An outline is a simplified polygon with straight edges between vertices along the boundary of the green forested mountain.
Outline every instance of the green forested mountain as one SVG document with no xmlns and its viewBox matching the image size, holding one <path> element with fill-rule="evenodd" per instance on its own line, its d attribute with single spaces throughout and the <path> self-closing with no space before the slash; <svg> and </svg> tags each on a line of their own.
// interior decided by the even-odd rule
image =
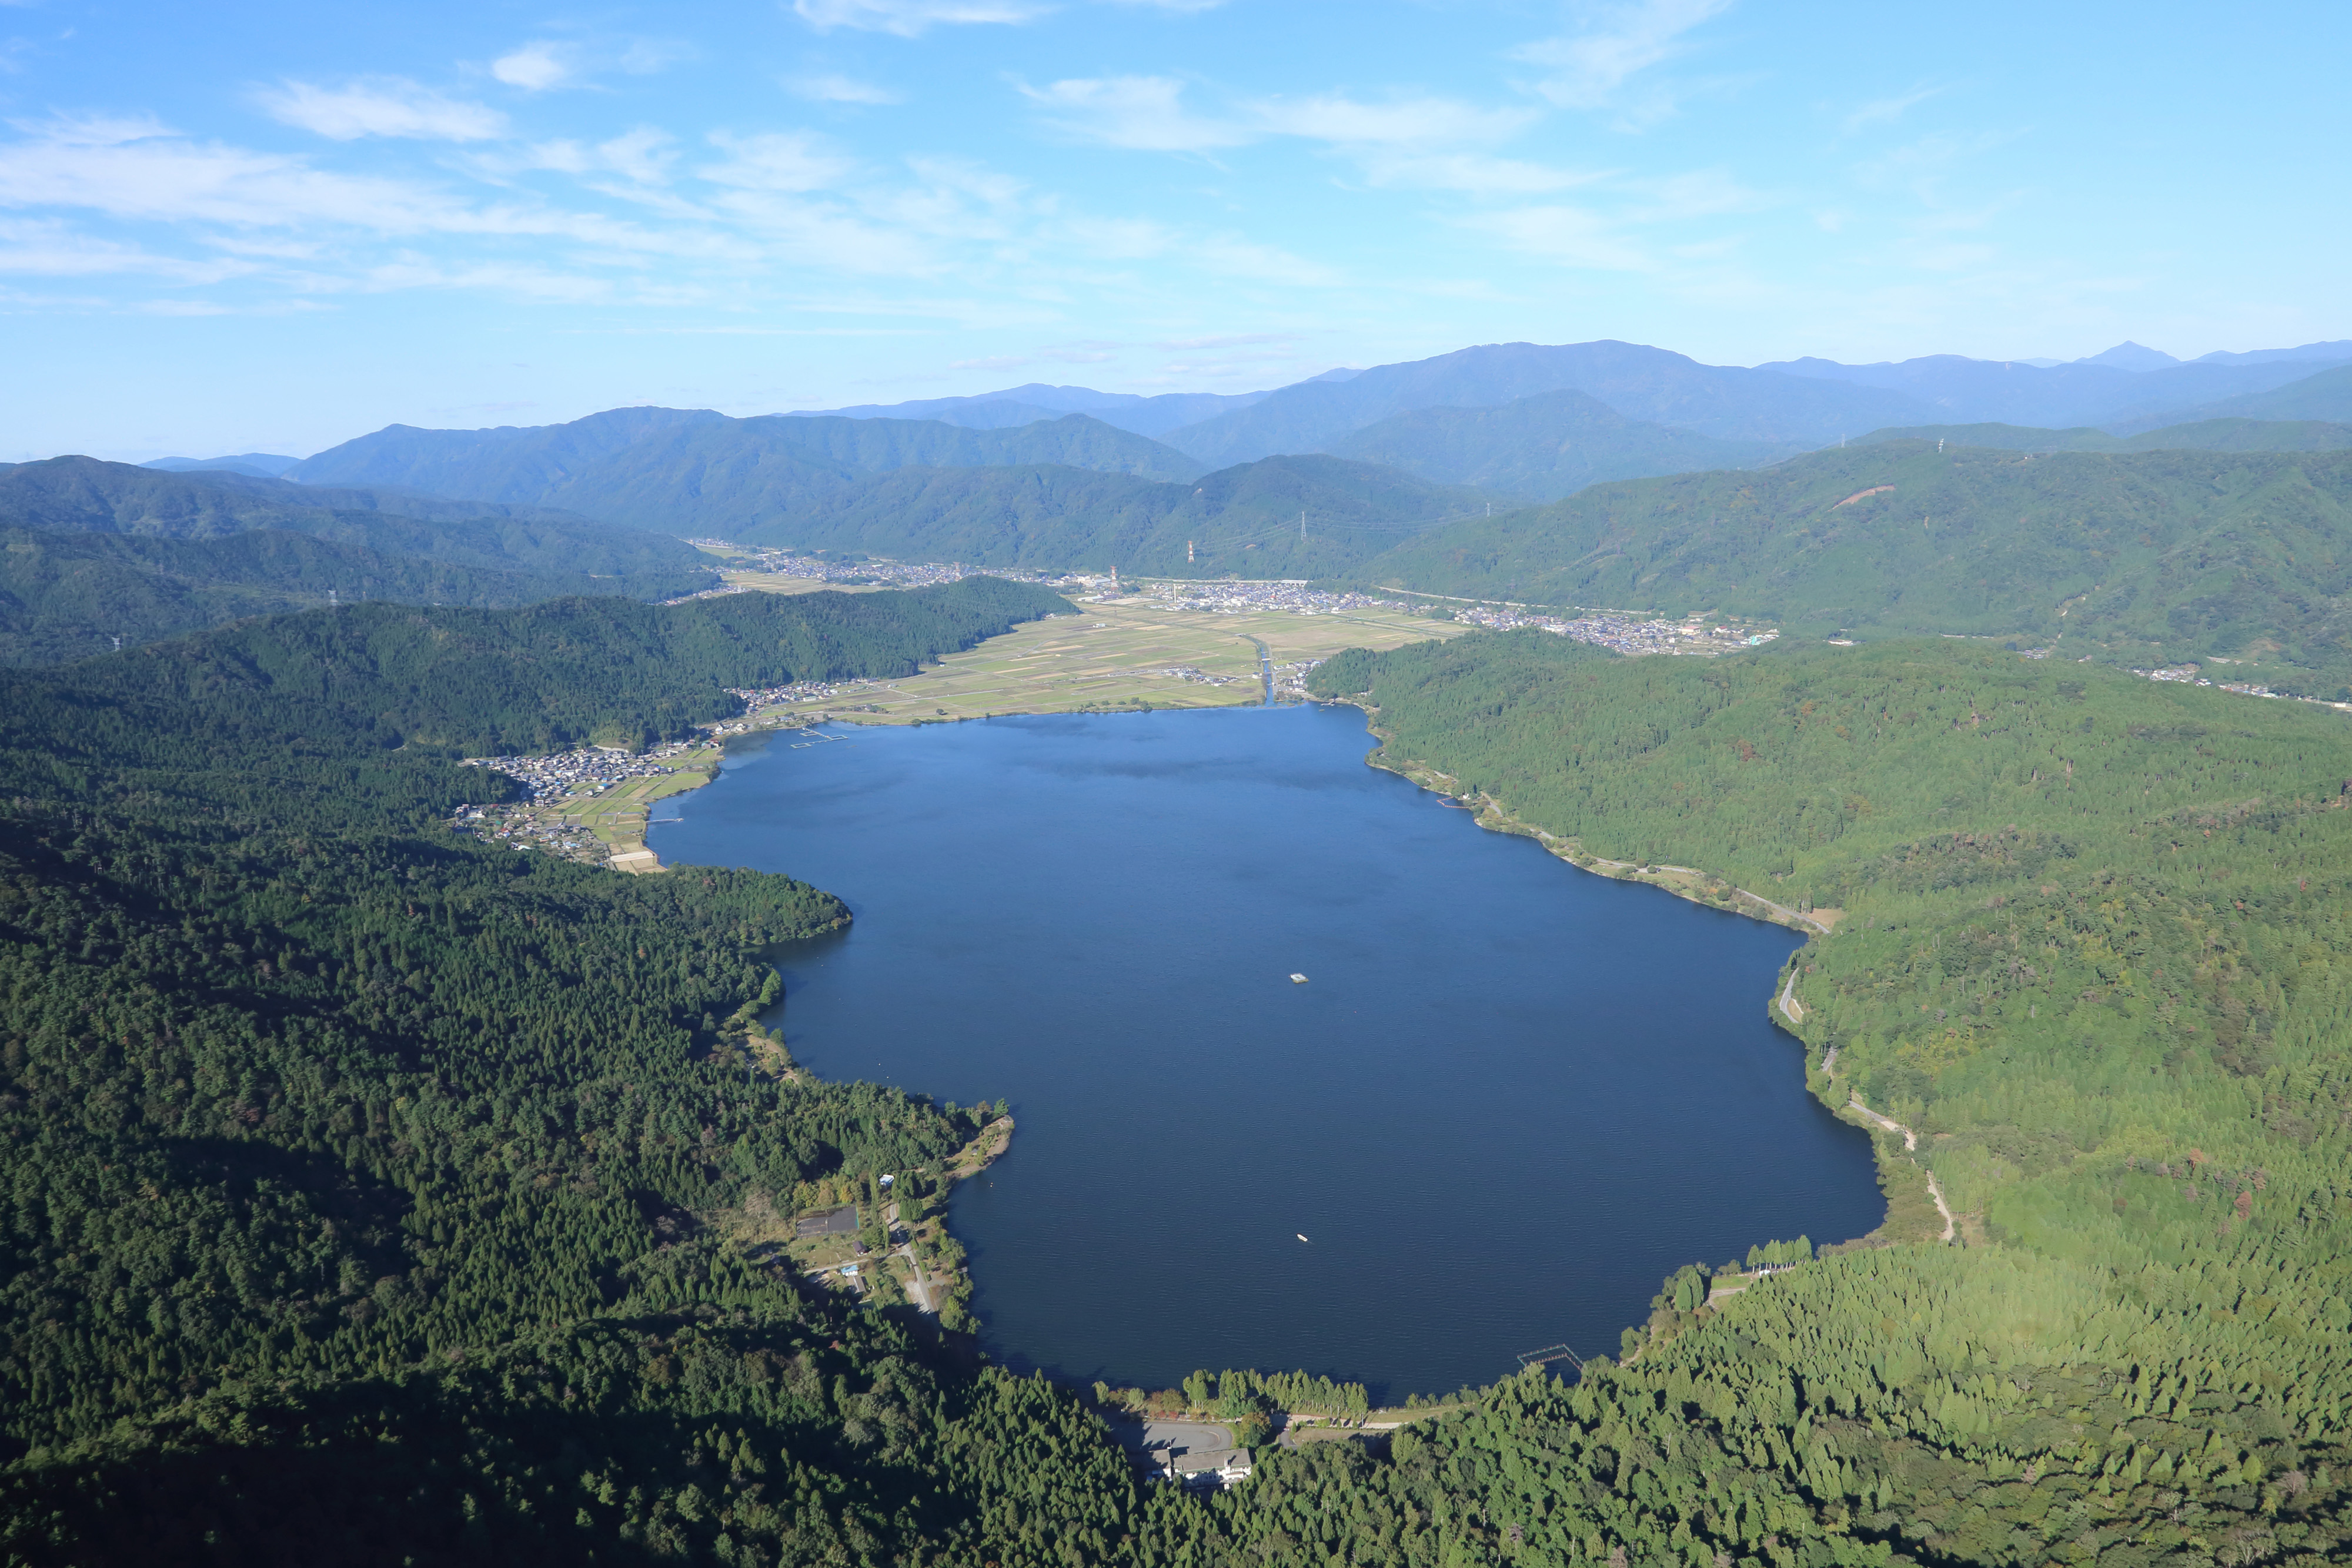
<svg viewBox="0 0 2352 1568">
<path fill-rule="evenodd" d="M 164 471 L 68 456 L 0 470 L 0 664 L 41 664 L 89 656 L 122 642 L 138 644 L 248 616 L 362 600 L 485 606 L 516 605 L 565 595 L 614 594 L 640 599 L 676 598 L 714 583 L 707 558 L 680 540 L 536 508 L 460 503 L 377 490 L 322 490 L 231 473 Z"/>
<path fill-rule="evenodd" d="M 254 616 L 366 599 L 420 604 L 512 606 L 560 596 L 611 592 L 625 582 L 640 590 L 689 591 L 706 580 L 682 572 L 671 579 L 634 577 L 600 580 L 584 573 L 528 569 L 498 570 L 408 555 L 392 555 L 296 533 L 267 528 L 199 541 L 0 528 L 0 665 L 47 664 L 89 657 L 121 643 L 136 645 Z"/>
<path fill-rule="evenodd" d="M 763 1561 L 979 1561 L 982 1542 L 1099 1545 L 1133 1485 L 1071 1399 L 928 1353 L 890 1320 L 829 1308 L 721 1236 L 729 1215 L 751 1222 L 943 1159 L 988 1117 L 881 1088 L 747 1073 L 740 1037 L 778 988 L 761 949 L 845 921 L 835 899 L 782 876 L 688 867 L 641 880 L 473 845 L 431 827 L 456 804 L 511 785 L 320 718 L 331 711 L 239 672 L 266 644 L 244 627 L 168 689 L 145 680 L 173 656 L 161 648 L 56 672 L 0 674 L 0 1549 L 12 1563 L 347 1562 L 647 1560 L 748 1549 Z M 792 666 L 798 677 L 861 674 L 1058 602 L 999 582 L 855 599 L 863 635 Z M 664 713 L 608 674 L 637 652 L 581 622 L 565 632 L 576 662 L 629 724 L 658 728 Z M 483 640 L 482 619 L 443 612 L 415 621 Z M 680 606 L 682 664 L 711 632 Z M 506 640 L 546 649 L 544 627 Z"/>
<path fill-rule="evenodd" d="M 564 599 L 509 611 L 431 610 L 376 603 L 258 620 L 71 667 L 47 686 L 21 685 L 20 694 L 52 691 L 57 701 L 179 700 L 203 708 L 218 733 L 297 734 L 359 754 L 389 749 L 451 756 L 509 754 L 594 742 L 634 746 L 676 737 L 740 708 L 725 687 L 774 685 L 808 679 L 912 674 L 922 662 L 1068 606 L 1045 589 L 977 577 L 934 590 L 782 596 L 748 592 L 657 607 L 614 598 Z M 108 741 L 93 751 L 78 742 L 73 752 L 97 764 Z"/>
<path fill-rule="evenodd" d="M 1887 428 L 1857 439 L 1864 443 L 1891 440 L 1946 440 L 1955 444 L 1993 449 L 2032 451 L 2135 452 L 2166 450 L 2309 452 L 2352 448 L 2352 424 L 2311 421 L 2215 418 L 2151 429 L 2132 436 L 2117 436 L 2089 427 L 2053 430 L 2006 424 L 1932 425 Z"/>
<path fill-rule="evenodd" d="M 1329 447 L 1333 455 L 1391 466 L 1435 482 L 1473 486 L 1494 493 L 1549 501 L 1597 483 L 1695 470 L 1742 467 L 1792 455 L 1796 448 L 1781 444 L 1723 440 L 1625 417 L 1597 399 L 1575 390 L 1560 390 L 1487 408 L 1435 407 L 1398 414 L 1352 433 Z"/>
<path fill-rule="evenodd" d="M 1847 1250 L 1710 1305 L 1696 1270 L 1670 1281 L 1620 1364 L 1597 1359 L 1574 1387 L 1530 1373 L 1401 1435 L 1386 1458 L 1345 1442 L 1260 1451 L 1257 1479 L 1213 1500 L 1139 1486 L 1078 1396 L 945 1354 L 896 1316 L 808 1295 L 736 1239 L 785 1212 L 940 1160 L 987 1115 L 879 1088 L 749 1073 L 737 1042 L 775 985 L 760 946 L 841 919 L 839 904 L 787 878 L 686 867 L 640 881 L 441 835 L 432 820 L 499 785 L 368 721 L 369 706 L 405 692 L 482 733 L 520 707 L 608 711 L 644 732 L 671 721 L 639 621 L 549 607 L 496 617 L 419 612 L 408 643 L 449 632 L 477 653 L 451 667 L 383 653 L 396 628 L 318 643 L 314 615 L 40 674 L 0 674 L 0 1544 L 31 1563 L 573 1562 L 1179 1567 L 1412 1565 L 2325 1563 L 2346 1551 L 2352 1397 L 2345 985 L 2352 967 L 2342 716 L 1931 643 L 1726 659 L 1624 661 L 1538 632 L 1338 658 L 1317 674 L 1327 691 L 1369 690 L 1392 741 L 1598 855 L 1671 855 L 1788 903 L 1843 901 L 1843 920 L 1794 959 L 1808 1055 L 1839 1051 L 1832 1103 L 1853 1088 L 1918 1128 L 1965 1244 Z M 928 651 L 1048 600 L 975 582 L 858 599 L 872 644 Z M 674 607 L 666 658 L 751 680 L 778 626 L 695 618 L 728 600 Z M 461 689 L 436 673 L 512 657 L 544 672 Z M 1301 1380 L 1234 1378 L 1214 1395 L 1243 1408 Z M 1916 1168 L 1882 1145 L 1899 1214 L 1916 1213 Z M 848 633 L 794 674 L 859 668 Z"/>
<path fill-rule="evenodd" d="M 2352 454 L 2018 454 L 1901 441 L 1815 453 L 1760 472 L 1690 475 L 1594 487 L 1552 507 L 1463 521 L 1402 544 L 1363 568 L 1363 576 L 1423 590 L 1544 602 L 1748 614 L 1816 633 L 1838 627 L 2060 640 L 2061 648 L 2140 662 L 2216 656 L 2254 660 L 2262 679 L 2328 696 L 2352 680 L 2344 599 L 2352 586 Z"/>
<path fill-rule="evenodd" d="M 2271 389 L 2219 400 L 2166 414 L 2151 413 L 2132 420 L 2116 422 L 2111 428 L 2125 434 L 2165 424 L 2229 419 L 2352 423 L 2352 365 L 2339 365 Z"/>
<path fill-rule="evenodd" d="M 204 540 L 265 527 L 415 553 L 443 547 L 457 558 L 484 554 L 482 564 L 564 567 L 596 570 L 641 570 L 698 559 L 672 539 L 654 540 L 577 516 L 536 507 L 446 499 L 387 487 L 324 488 L 224 471 L 168 472 L 76 455 L 0 467 L 0 522 L 29 528 Z"/>
<path fill-rule="evenodd" d="M 1435 485 L 1390 468 L 1320 455 L 1268 458 L 1174 485 L 1063 467 L 905 470 L 874 478 L 824 508 L 742 534 L 745 542 L 870 552 L 908 558 L 1039 570 L 1108 570 L 1189 577 L 1308 578 L 1350 571 L 1399 540 L 1486 506 L 1477 492 Z"/>
<path fill-rule="evenodd" d="M 1202 466 L 1172 449 L 1077 413 L 1008 429 L 971 429 L 936 421 L 777 415 L 739 420 L 707 412 L 624 408 L 556 426 L 478 431 L 427 431 L 395 425 L 319 454 L 290 470 L 288 477 L 310 486 L 395 485 L 436 495 L 562 508 L 601 519 L 672 534 L 735 537 L 761 523 L 821 511 L 872 476 L 911 466 L 976 467 L 1046 464 L 1163 479 L 1191 479 Z"/>
<path fill-rule="evenodd" d="M 385 555 L 409 555 L 494 570 L 542 570 L 606 578 L 707 583 L 707 559 L 682 541 L 541 507 L 446 500 L 387 489 L 328 489 L 217 471 L 166 472 L 69 455 L 0 470 L 0 527 L 196 541 L 221 539 L 256 529 L 297 533 Z"/>
<path fill-rule="evenodd" d="M 1844 1255 L 1700 1313 L 1663 1299 L 1627 1366 L 1489 1410 L 1441 1439 L 1428 1463 L 1481 1493 L 1486 1542 L 1516 1526 L 1555 1555 L 1626 1541 L 1635 1560 L 1703 1563 L 1717 1546 L 1763 1562 L 2320 1562 L 2345 1549 L 2352 1423 L 2352 733 L 2343 714 L 1930 641 L 1703 660 L 1627 660 L 1534 631 L 1334 659 L 1313 677 L 1326 694 L 1366 691 L 1389 751 L 1436 767 L 1583 856 L 1695 864 L 1728 887 L 1843 916 L 1791 960 L 1812 1087 L 1835 1107 L 1853 1094 L 1917 1130 L 1920 1155 L 1958 1217 L 1959 1246 Z"/>
</svg>

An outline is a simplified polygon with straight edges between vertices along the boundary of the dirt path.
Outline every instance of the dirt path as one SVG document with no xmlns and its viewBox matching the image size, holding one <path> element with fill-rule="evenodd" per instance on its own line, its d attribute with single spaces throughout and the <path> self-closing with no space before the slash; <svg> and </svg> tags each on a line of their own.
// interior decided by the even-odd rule
<svg viewBox="0 0 2352 1568">
<path fill-rule="evenodd" d="M 1916 1134 L 1911 1129 L 1870 1109 L 1856 1096 L 1850 1096 L 1849 1107 L 1885 1130 L 1902 1134 L 1906 1151 L 1914 1154 L 1916 1164 Z M 1945 1223 L 1941 1239 L 1947 1242 L 1953 1240 L 1956 1233 L 1956 1222 L 1932 1171 L 1927 1171 L 1923 1164 L 1922 1168 L 1926 1172 L 1929 1194 Z"/>
<path fill-rule="evenodd" d="M 937 1310 L 930 1298 L 910 1232 L 909 1239 L 906 1244 L 892 1250 L 891 1255 L 904 1257 L 908 1264 L 910 1273 L 909 1287 L 915 1304 L 923 1313 L 935 1315 Z M 899 1214 L 899 1204 L 894 1202 L 887 1207 L 883 1218 L 885 1236 L 897 1224 Z"/>
</svg>

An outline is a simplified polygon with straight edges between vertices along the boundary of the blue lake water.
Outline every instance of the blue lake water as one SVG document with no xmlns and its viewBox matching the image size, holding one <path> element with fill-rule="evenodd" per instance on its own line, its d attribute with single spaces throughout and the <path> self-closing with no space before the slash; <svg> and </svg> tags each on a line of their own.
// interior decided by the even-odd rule
<svg viewBox="0 0 2352 1568">
<path fill-rule="evenodd" d="M 955 1197 L 950 1222 L 971 1256 L 986 1347 L 1011 1365 L 1124 1385 L 1171 1386 L 1194 1367 L 1297 1368 L 1369 1383 L 1376 1396 L 1448 1391 L 1516 1371 L 1515 1353 L 1559 1343 L 1612 1355 L 1667 1272 L 1687 1261 L 1722 1262 L 1766 1239 L 1858 1236 L 1884 1218 L 1867 1140 L 1804 1094 L 1800 1046 L 1769 1024 L 1765 1008 L 1794 934 L 1583 873 L 1361 761 L 1372 743 L 1354 709 L 1296 706 L 836 730 L 837 743 L 739 747 L 712 787 L 660 803 L 649 841 L 669 863 L 730 863 L 792 873 L 844 897 L 856 916 L 850 932 L 786 950 L 780 1023 L 798 1061 L 824 1077 L 876 1079 L 964 1103 L 1006 1098 L 1019 1124 L 1013 1152 Z"/>
</svg>

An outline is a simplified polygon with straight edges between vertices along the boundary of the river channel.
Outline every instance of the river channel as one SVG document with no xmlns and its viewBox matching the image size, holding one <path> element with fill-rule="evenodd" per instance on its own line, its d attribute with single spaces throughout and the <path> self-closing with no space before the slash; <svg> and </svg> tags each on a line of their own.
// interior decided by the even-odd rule
<svg viewBox="0 0 2352 1568">
<path fill-rule="evenodd" d="M 1171 1387 L 1194 1367 L 1297 1368 L 1368 1383 L 1377 1398 L 1485 1383 L 1517 1369 L 1514 1354 L 1559 1343 L 1612 1355 L 1666 1272 L 1687 1261 L 1721 1262 L 1776 1237 L 1851 1238 L 1884 1217 L 1867 1140 L 1804 1094 L 1800 1049 L 1765 1013 L 1794 934 L 1580 872 L 1362 761 L 1372 742 L 1354 709 L 1297 706 L 1114 716 L 1016 717 L 915 728 L 830 728 L 839 740 L 740 743 L 711 787 L 660 803 L 648 840 L 668 863 L 728 863 L 793 873 L 845 899 L 854 928 L 784 952 L 781 1025 L 798 1061 L 823 1077 L 876 1079 L 958 1102 L 1008 1099 L 1019 1124 L 1013 1153 L 954 1197 L 950 1223 L 971 1256 L 984 1344 L 1005 1363 L 1083 1381 Z"/>
</svg>

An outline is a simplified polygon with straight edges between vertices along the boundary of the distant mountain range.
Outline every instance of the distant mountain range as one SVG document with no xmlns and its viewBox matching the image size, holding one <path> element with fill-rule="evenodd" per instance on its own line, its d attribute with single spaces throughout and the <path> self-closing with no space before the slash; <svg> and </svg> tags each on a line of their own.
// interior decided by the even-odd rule
<svg viewBox="0 0 2352 1568">
<path fill-rule="evenodd" d="M 1866 387 L 1898 395 L 1932 411 L 1929 417 L 1884 421 L 1880 423 L 1998 423 L 2055 427 L 2133 422 L 2141 429 L 2200 416 L 2198 412 L 2221 400 L 2261 392 L 2312 376 L 2325 361 L 2281 358 L 2236 363 L 2199 362 L 2136 370 L 2089 361 L 2047 368 L 1933 355 L 1892 364 L 1846 365 L 1804 358 L 1760 367 L 1795 376 Z M 2341 361 L 2352 362 L 2352 349 L 2346 349 Z"/>
<path fill-rule="evenodd" d="M 871 404 L 796 413 L 793 417 L 895 418 L 904 420 L 929 420 L 972 428 L 999 428 L 1021 425 L 1069 413 L 1085 413 L 1117 428 L 1152 437 L 1269 396 L 1265 391 L 1240 394 L 1185 393 L 1146 395 L 1099 392 L 1087 388 L 1031 383 L 992 393 L 913 401 L 889 405 Z"/>
<path fill-rule="evenodd" d="M 50 664 L 140 643 L 249 616 L 365 599 L 499 608 L 572 595 L 670 598 L 711 585 L 708 558 L 677 539 L 540 509 L 446 501 L 380 489 L 323 489 L 219 470 L 170 472 L 76 456 L 0 467 L 0 664 Z"/>
<path fill-rule="evenodd" d="M 1431 483 L 1396 469 L 1317 454 L 1265 458 L 1175 484 L 1046 465 L 974 470 L 909 468 L 877 476 L 830 504 L 737 534 L 741 541 L 1047 570 L 1118 569 L 1144 575 L 1310 578 L 1346 573 L 1405 538 L 1486 508 L 1480 492 Z"/>
<path fill-rule="evenodd" d="M 1533 571 L 1552 582 L 1559 563 L 1497 556 L 1484 541 L 1490 510 L 1502 537 L 1528 503 L 1561 503 L 1597 486 L 1701 474 L 1737 490 L 1758 470 L 1843 441 L 1857 449 L 1937 439 L 1969 449 L 2042 454 L 2315 453 L 2352 447 L 2352 340 L 2208 356 L 2190 363 L 2132 342 L 2065 364 L 1936 356 L 1867 366 L 1806 358 L 1750 368 L 1712 366 L 1654 347 L 1606 340 L 1570 345 L 1490 344 L 1419 361 L 1332 372 L 1269 392 L 1138 395 L 1036 382 L 967 396 L 736 419 L 707 410 L 624 407 L 558 425 L 451 431 L 394 425 L 295 463 L 268 454 L 158 462 L 213 485 L 210 501 L 182 496 L 194 539 L 205 506 L 227 506 L 226 486 L 278 486 L 236 493 L 228 532 L 259 526 L 269 507 L 376 517 L 363 535 L 296 527 L 335 544 L 494 572 L 599 572 L 572 560 L 472 556 L 381 538 L 384 513 L 478 527 L 488 517 L 599 523 L 658 534 L 1047 570 L 1119 568 L 1145 574 L 1265 577 L 1349 575 L 1383 554 L 1418 587 L 1473 580 L 1497 592 Z M 1601 574 L 1575 594 L 1637 593 L 1641 583 Z M 449 578 L 446 591 L 484 595 L 527 591 L 503 580 L 460 588 Z M 150 503 L 120 484 L 115 502 L 134 511 Z M 2095 513 L 2106 504 L 2091 489 L 2077 499 Z"/>
<path fill-rule="evenodd" d="M 874 476 L 907 467 L 975 468 L 1045 464 L 1173 481 L 1198 477 L 1203 465 L 1170 447 L 1079 413 L 1050 417 L 1013 429 L 971 429 L 934 421 L 780 415 L 738 420 L 707 411 L 629 407 L 559 425 L 478 431 L 430 431 L 397 424 L 321 453 L 289 470 L 289 479 L 314 485 L 394 485 L 430 494 L 559 507 L 619 523 L 683 533 L 734 533 L 841 499 Z"/>
<path fill-rule="evenodd" d="M 1397 414 L 1350 433 L 1333 445 L 1336 455 L 1397 468 L 1432 481 L 1475 486 L 1493 495 L 1538 500 L 1555 500 L 1591 484 L 1705 469 L 1741 468 L 1790 455 L 1801 448 L 1774 443 L 1726 440 L 1629 418 L 1581 391 L 1562 390 L 1528 396 L 1496 407 L 1435 407 Z"/>
<path fill-rule="evenodd" d="M 297 457 L 268 454 L 249 453 L 234 455 L 205 459 L 169 457 L 153 460 L 141 465 L 167 472 L 226 471 L 258 477 L 278 477 L 301 461 Z"/>
</svg>

